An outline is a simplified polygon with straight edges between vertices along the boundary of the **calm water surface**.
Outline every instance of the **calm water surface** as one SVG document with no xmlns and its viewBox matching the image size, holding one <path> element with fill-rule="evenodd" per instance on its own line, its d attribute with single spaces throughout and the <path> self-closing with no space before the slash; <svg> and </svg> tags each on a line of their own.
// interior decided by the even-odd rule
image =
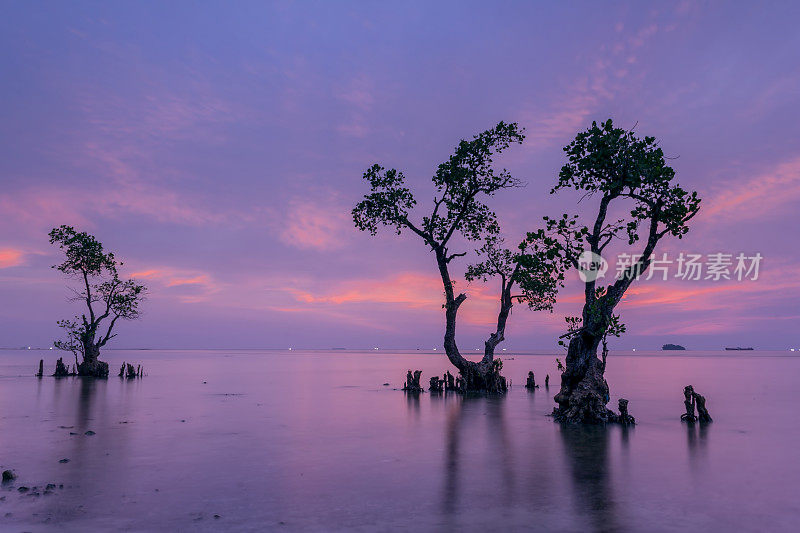
<svg viewBox="0 0 800 533">
<path fill-rule="evenodd" d="M 465 399 L 458 396 L 406 395 L 399 390 L 407 369 L 422 369 L 424 381 L 448 368 L 443 353 L 398 352 L 204 351 L 106 351 L 104 357 L 114 370 L 124 361 L 143 362 L 149 375 L 136 381 L 32 378 L 41 356 L 52 373 L 55 352 L 0 351 L 0 467 L 14 469 L 20 478 L 0 491 L 0 530 L 9 531 L 361 530 L 376 531 L 407 529 L 440 531 L 532 528 L 547 531 L 797 531 L 800 526 L 800 411 L 796 400 L 800 361 L 789 352 L 715 353 L 710 352 L 611 354 L 608 373 L 614 407 L 620 395 L 630 399 L 630 410 L 640 423 L 633 429 L 562 427 L 548 418 L 558 381 L 554 355 L 506 354 L 504 373 L 515 384 L 507 397 Z M 706 428 L 681 424 L 682 387 L 690 383 L 705 397 L 715 422 Z M 523 387 L 527 370 L 534 370 L 540 383 L 550 374 L 551 388 L 530 393 Z M 41 497 L 17 492 L 20 485 L 44 487 L 48 483 L 65 486 Z"/>
</svg>

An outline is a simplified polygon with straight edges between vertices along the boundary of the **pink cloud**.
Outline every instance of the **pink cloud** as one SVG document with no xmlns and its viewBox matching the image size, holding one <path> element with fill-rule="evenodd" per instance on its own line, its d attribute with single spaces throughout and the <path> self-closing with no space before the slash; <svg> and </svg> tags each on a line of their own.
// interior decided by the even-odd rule
<svg viewBox="0 0 800 533">
<path fill-rule="evenodd" d="M 166 286 L 171 287 L 183 285 L 210 285 L 210 278 L 205 275 L 199 275 L 189 278 L 174 278 L 170 279 Z"/>
<path fill-rule="evenodd" d="M 23 258 L 25 254 L 20 250 L 9 248 L 0 249 L 0 268 L 7 268 L 20 265 L 23 263 Z"/>
<path fill-rule="evenodd" d="M 134 269 L 129 275 L 133 278 L 146 280 L 151 297 L 160 297 L 175 298 L 184 303 L 194 303 L 212 301 L 212 296 L 218 293 L 222 288 L 210 274 L 198 271 L 164 266 Z M 181 291 L 176 293 L 172 290 Z"/>
<path fill-rule="evenodd" d="M 326 205 L 310 200 L 292 200 L 287 211 L 280 236 L 283 242 L 291 246 L 302 249 L 309 249 L 325 251 L 340 248 L 345 244 L 345 234 L 351 230 L 351 224 L 346 208 L 336 205 Z"/>
<path fill-rule="evenodd" d="M 441 314 L 444 297 L 441 278 L 435 275 L 417 272 L 404 272 L 379 279 L 365 280 L 351 280 L 334 284 L 326 290 L 317 292 L 294 288 L 285 289 L 303 308 L 337 307 L 343 306 L 385 304 L 396 310 L 401 310 Z M 493 327 L 496 321 L 499 304 L 496 283 L 481 283 L 471 284 L 455 279 L 456 290 L 463 292 L 468 296 L 459 311 L 460 323 L 467 325 Z M 517 307 L 523 310 L 524 304 Z"/>
<path fill-rule="evenodd" d="M 337 305 L 359 303 L 384 303 L 395 304 L 410 308 L 429 307 L 435 309 L 442 301 L 441 280 L 436 277 L 418 273 L 406 272 L 385 279 L 341 282 L 328 291 L 315 293 L 293 288 L 286 289 L 300 302 L 310 304 L 330 304 Z"/>
</svg>

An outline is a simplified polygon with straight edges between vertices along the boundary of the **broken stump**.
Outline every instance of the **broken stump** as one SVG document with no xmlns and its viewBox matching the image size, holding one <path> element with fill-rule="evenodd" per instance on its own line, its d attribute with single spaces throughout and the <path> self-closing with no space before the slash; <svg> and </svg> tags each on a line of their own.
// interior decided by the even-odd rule
<svg viewBox="0 0 800 533">
<path fill-rule="evenodd" d="M 420 380 L 422 372 L 419 370 L 414 371 L 412 375 L 412 370 L 408 370 L 407 375 L 406 381 L 402 390 L 406 391 L 415 392 L 423 392 L 424 390 L 420 384 Z"/>
<path fill-rule="evenodd" d="M 64 377 L 70 375 L 68 368 L 65 365 L 62 358 L 59 358 L 56 363 L 56 367 L 55 372 L 53 375 L 55 377 Z"/>
</svg>

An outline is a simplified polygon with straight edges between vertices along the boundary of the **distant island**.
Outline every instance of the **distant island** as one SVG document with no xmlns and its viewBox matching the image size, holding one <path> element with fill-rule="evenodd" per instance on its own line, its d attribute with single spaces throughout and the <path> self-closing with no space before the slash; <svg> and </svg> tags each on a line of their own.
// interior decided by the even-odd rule
<svg viewBox="0 0 800 533">
<path fill-rule="evenodd" d="M 755 349 L 752 347 L 725 347 L 725 350 L 732 351 L 751 351 Z"/>
<path fill-rule="evenodd" d="M 665 344 L 662 346 L 662 350 L 686 350 L 686 348 L 680 345 L 675 344 L 671 344 L 667 343 L 669 344 Z"/>
</svg>

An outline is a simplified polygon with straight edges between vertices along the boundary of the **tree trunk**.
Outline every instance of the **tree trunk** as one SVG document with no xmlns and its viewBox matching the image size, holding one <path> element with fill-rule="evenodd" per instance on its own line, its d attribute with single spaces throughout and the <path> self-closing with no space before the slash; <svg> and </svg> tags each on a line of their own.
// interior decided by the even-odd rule
<svg viewBox="0 0 800 533">
<path fill-rule="evenodd" d="M 84 356 L 83 361 L 78 366 L 77 370 L 79 376 L 94 377 L 108 377 L 109 369 L 108 363 L 99 360 L 100 350 L 94 343 L 86 343 L 84 346 Z"/>
<path fill-rule="evenodd" d="M 561 377 L 561 389 L 554 399 L 558 404 L 553 413 L 554 417 L 559 421 L 571 422 L 600 423 L 616 420 L 617 416 L 605 406 L 609 400 L 609 388 L 604 376 L 604 363 L 597 357 L 597 353 L 600 337 L 582 331 L 570 340 L 566 362 L 566 368 Z"/>
<path fill-rule="evenodd" d="M 445 302 L 446 328 L 443 342 L 446 354 L 451 363 L 458 369 L 460 374 L 456 382 L 456 389 L 462 392 L 491 393 L 503 393 L 507 391 L 506 379 L 500 373 L 502 362 L 493 358 L 494 347 L 501 341 L 493 337 L 486 344 L 484 358 L 479 362 L 469 361 L 461 355 L 455 340 L 457 314 L 459 307 L 466 299 L 466 294 L 455 295 L 453 284 L 449 274 L 446 252 L 441 248 L 436 250 L 437 261 L 445 293 Z M 502 320 L 503 328 L 508 314 L 507 310 Z"/>
</svg>

